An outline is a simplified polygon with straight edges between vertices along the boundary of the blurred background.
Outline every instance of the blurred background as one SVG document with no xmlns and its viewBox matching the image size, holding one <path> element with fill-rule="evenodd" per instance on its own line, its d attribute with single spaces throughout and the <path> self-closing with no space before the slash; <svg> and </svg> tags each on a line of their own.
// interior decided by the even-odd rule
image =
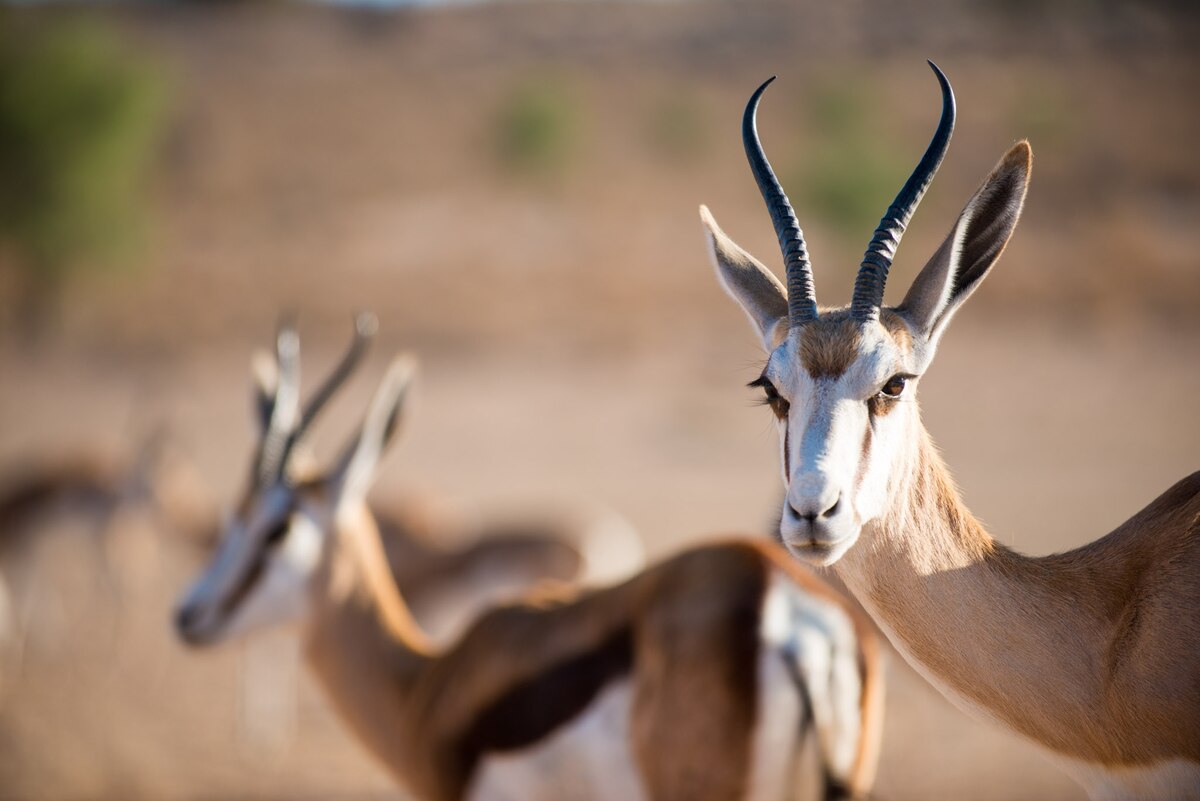
<svg viewBox="0 0 1200 801">
<path fill-rule="evenodd" d="M 271 633 L 201 654 L 185 651 L 168 628 L 173 599 L 203 562 L 220 513 L 242 487 L 253 443 L 248 363 L 286 310 L 297 315 L 309 386 L 344 346 L 353 310 L 373 309 L 382 325 L 373 360 L 326 417 L 317 452 L 328 457 L 357 420 L 389 354 L 412 348 L 424 362 L 416 407 L 374 493 L 380 508 L 431 495 L 454 514 L 599 504 L 618 510 L 640 531 L 652 557 L 722 532 L 766 533 L 779 493 L 775 430 L 746 388 L 762 356 L 741 312 L 722 295 L 706 258 L 696 208 L 704 201 L 730 235 L 774 267 L 781 259 L 740 147 L 739 118 L 751 89 L 778 73 L 759 115 L 762 139 L 805 225 L 822 303 L 844 304 L 872 227 L 923 150 L 940 111 L 928 57 L 948 72 L 960 100 L 952 149 L 901 250 L 888 297 L 897 301 L 976 185 L 1015 139 L 1030 138 L 1037 163 L 1023 222 L 1001 263 L 955 324 L 921 390 L 925 418 L 973 508 L 999 539 L 1029 553 L 1048 553 L 1098 538 L 1198 465 L 1200 374 L 1200 15 L 1186 2 L 904 2 L 388 3 L 337 7 L 283 3 L 21 4 L 0 8 L 0 496 L 0 770 L 0 799 L 403 798 L 341 729 L 301 666 L 294 634 Z M 893 655 L 880 798 L 1077 799 L 1082 794 L 1028 745 L 956 711 Z"/>
</svg>

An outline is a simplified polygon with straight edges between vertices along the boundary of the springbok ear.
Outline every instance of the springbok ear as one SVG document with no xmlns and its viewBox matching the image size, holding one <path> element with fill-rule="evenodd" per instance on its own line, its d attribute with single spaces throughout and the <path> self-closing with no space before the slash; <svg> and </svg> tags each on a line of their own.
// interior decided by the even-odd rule
<svg viewBox="0 0 1200 801">
<path fill-rule="evenodd" d="M 734 242 L 719 228 L 707 207 L 702 205 L 699 212 L 705 229 L 709 252 L 721 283 L 725 290 L 743 309 L 755 327 L 768 353 L 775 348 L 775 327 L 788 316 L 787 292 L 784 286 L 770 270 Z"/>
<path fill-rule="evenodd" d="M 1004 250 L 1019 220 L 1030 177 L 1032 154 L 1028 141 L 1021 141 L 1009 150 L 965 206 L 949 235 L 917 277 L 897 311 L 920 334 L 932 343 L 937 340 L 956 311 L 975 290 Z"/>
<path fill-rule="evenodd" d="M 416 371 L 417 363 L 415 357 L 406 354 L 394 359 L 372 401 L 363 424 L 356 438 L 351 441 L 335 472 L 335 483 L 338 509 L 348 508 L 364 501 L 385 448 L 397 429 L 401 409 Z"/>
<path fill-rule="evenodd" d="M 251 365 L 251 375 L 253 386 L 253 395 L 254 413 L 259 424 L 260 432 L 266 432 L 274 406 L 276 393 L 278 388 L 278 367 L 274 356 L 264 349 L 257 349 L 252 356 Z"/>
</svg>

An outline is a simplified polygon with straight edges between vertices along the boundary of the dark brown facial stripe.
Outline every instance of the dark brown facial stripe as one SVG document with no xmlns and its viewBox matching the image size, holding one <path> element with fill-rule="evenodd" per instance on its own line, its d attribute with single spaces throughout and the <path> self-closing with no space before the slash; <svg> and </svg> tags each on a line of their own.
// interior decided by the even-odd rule
<svg viewBox="0 0 1200 801">
<path fill-rule="evenodd" d="M 868 400 L 868 404 L 870 413 L 873 417 L 883 417 L 889 414 L 897 405 L 900 399 L 888 397 L 884 395 L 877 395 Z"/>
<path fill-rule="evenodd" d="M 222 601 L 220 605 L 221 611 L 224 616 L 228 616 L 244 601 L 260 578 L 265 568 L 268 553 L 282 541 L 282 536 L 274 532 L 281 528 L 284 536 L 290 524 L 290 510 L 287 516 L 274 528 L 269 536 L 261 542 L 257 543 L 257 550 L 246 569 L 231 592 Z"/>
<path fill-rule="evenodd" d="M 785 480 L 790 482 L 790 426 L 785 425 L 783 452 L 783 464 Z"/>
<path fill-rule="evenodd" d="M 471 727 L 458 739 L 457 754 L 462 777 L 469 777 L 485 753 L 516 750 L 533 745 L 567 723 L 589 706 L 606 684 L 629 673 L 632 663 L 632 635 L 627 627 L 614 633 L 597 648 L 564 661 L 512 688 L 479 715 Z"/>
<path fill-rule="evenodd" d="M 866 469 L 869 462 L 870 449 L 873 436 L 873 425 L 869 423 L 865 428 L 862 442 L 860 450 L 860 457 L 855 477 L 854 488 L 856 494 L 858 493 L 865 478 Z"/>
</svg>

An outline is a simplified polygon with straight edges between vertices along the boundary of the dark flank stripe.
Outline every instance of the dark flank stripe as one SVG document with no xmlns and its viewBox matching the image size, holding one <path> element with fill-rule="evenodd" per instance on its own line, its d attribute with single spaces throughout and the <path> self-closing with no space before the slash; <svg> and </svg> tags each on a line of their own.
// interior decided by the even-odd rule
<svg viewBox="0 0 1200 801">
<path fill-rule="evenodd" d="M 632 634 L 626 626 L 617 631 L 595 649 L 562 661 L 528 680 L 511 688 L 481 713 L 459 739 L 456 749 L 462 777 L 470 777 L 486 753 L 518 750 L 534 745 L 568 723 L 587 708 L 607 684 L 629 673 L 632 665 Z"/>
</svg>

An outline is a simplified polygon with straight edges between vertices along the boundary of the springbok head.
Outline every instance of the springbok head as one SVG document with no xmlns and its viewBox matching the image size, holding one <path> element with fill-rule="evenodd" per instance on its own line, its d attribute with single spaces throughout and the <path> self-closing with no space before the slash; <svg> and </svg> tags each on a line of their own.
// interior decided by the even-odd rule
<svg viewBox="0 0 1200 801">
<path fill-rule="evenodd" d="M 255 359 L 256 407 L 262 431 L 248 485 L 225 527 L 220 544 L 211 561 L 178 606 L 175 623 L 179 636 L 190 645 L 209 644 L 253 629 L 302 619 L 307 613 L 317 575 L 327 565 L 330 540 L 343 520 L 353 520 L 365 510 L 365 498 L 384 447 L 395 431 L 400 409 L 415 370 L 415 360 L 405 355 L 393 361 L 370 406 L 365 422 L 330 471 L 322 473 L 296 466 L 305 437 L 315 418 L 359 363 L 375 330 L 375 319 L 368 314 L 356 317 L 354 338 L 347 353 L 302 410 L 299 397 L 298 339 L 294 330 L 286 326 L 278 333 L 275 358 Z"/>
<path fill-rule="evenodd" d="M 805 240 L 791 206 L 763 152 L 756 129 L 756 110 L 770 79 L 751 96 L 741 124 L 746 154 L 778 235 L 786 270 L 786 288 L 765 266 L 724 235 L 705 206 L 700 208 L 710 252 L 723 286 L 749 316 L 768 354 L 765 369 L 752 386 L 760 388 L 778 420 L 786 495 L 781 515 L 780 538 L 793 554 L 816 564 L 834 564 L 858 539 L 865 525 L 884 514 L 904 479 L 906 461 L 922 431 L 915 397 L 919 380 L 929 366 L 950 319 L 981 282 L 1003 250 L 1019 219 L 1031 168 L 1031 150 L 1024 140 L 1010 149 L 965 206 L 942 245 L 936 250 L 898 306 L 884 306 L 884 286 L 900 239 L 946 153 L 955 120 L 955 97 L 944 74 L 930 62 L 942 90 L 942 115 L 930 145 L 878 225 L 859 268 L 850 305 L 839 308 L 818 308 Z"/>
</svg>

